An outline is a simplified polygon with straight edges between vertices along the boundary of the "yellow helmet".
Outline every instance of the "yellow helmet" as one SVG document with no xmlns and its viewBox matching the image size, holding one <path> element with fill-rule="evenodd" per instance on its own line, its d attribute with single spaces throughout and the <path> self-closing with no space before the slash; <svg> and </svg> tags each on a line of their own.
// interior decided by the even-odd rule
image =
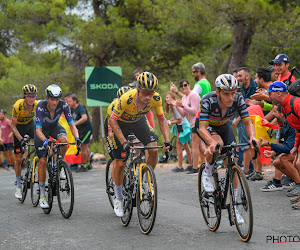
<svg viewBox="0 0 300 250">
<path fill-rule="evenodd" d="M 149 72 L 144 72 L 140 74 L 137 81 L 138 85 L 137 83 L 139 89 L 145 90 L 153 92 L 157 91 L 158 87 L 158 81 L 155 75 Z"/>
<path fill-rule="evenodd" d="M 122 95 L 130 90 L 131 90 L 131 88 L 126 86 L 122 86 L 122 87 L 118 89 L 117 93 L 117 97 L 120 98 Z"/>
<path fill-rule="evenodd" d="M 28 84 L 24 86 L 23 86 L 22 90 L 24 95 L 31 94 L 36 94 L 37 92 L 37 88 L 32 84 Z"/>
</svg>

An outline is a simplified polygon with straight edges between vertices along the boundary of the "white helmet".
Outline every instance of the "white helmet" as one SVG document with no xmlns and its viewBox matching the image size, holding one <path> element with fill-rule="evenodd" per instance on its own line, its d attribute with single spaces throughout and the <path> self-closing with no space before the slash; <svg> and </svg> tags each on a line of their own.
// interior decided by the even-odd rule
<svg viewBox="0 0 300 250">
<path fill-rule="evenodd" d="M 58 85 L 52 84 L 53 85 L 49 85 L 46 89 L 45 91 L 48 97 L 56 98 L 60 98 L 62 95 L 62 91 L 60 87 Z"/>
<path fill-rule="evenodd" d="M 235 91 L 237 90 L 239 85 L 237 80 L 233 75 L 229 74 L 222 74 L 216 78 L 215 84 L 216 88 L 220 88 L 225 91 Z"/>
</svg>

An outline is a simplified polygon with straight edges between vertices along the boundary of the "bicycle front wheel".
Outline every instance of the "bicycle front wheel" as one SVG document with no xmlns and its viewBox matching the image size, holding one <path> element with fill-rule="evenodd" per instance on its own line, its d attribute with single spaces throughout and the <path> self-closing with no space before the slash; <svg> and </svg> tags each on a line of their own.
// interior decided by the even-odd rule
<svg viewBox="0 0 300 250">
<path fill-rule="evenodd" d="M 35 208 L 39 203 L 40 195 L 39 183 L 38 176 L 38 162 L 39 160 L 37 156 L 35 156 L 33 161 L 32 172 L 32 177 L 30 181 L 31 197 L 32 204 Z"/>
<path fill-rule="evenodd" d="M 153 168 L 149 165 L 143 165 L 142 170 L 139 177 L 137 191 L 136 203 L 140 228 L 143 234 L 149 234 L 153 228 L 155 223 L 157 208 L 157 187 L 155 174 Z"/>
<path fill-rule="evenodd" d="M 201 211 L 205 222 L 207 226 L 210 231 L 216 231 L 219 227 L 221 219 L 221 211 L 220 202 L 218 198 L 217 199 L 217 195 L 216 191 L 212 193 L 209 193 L 205 192 L 202 182 L 202 175 L 205 168 L 205 163 L 203 163 L 200 168 L 198 176 L 198 192 Z M 215 183 L 216 184 L 217 182 L 216 178 L 218 178 L 214 175 L 213 175 Z"/>
<path fill-rule="evenodd" d="M 27 158 L 23 158 L 21 164 L 21 184 L 22 198 L 20 199 L 19 200 L 20 203 L 23 203 L 25 201 L 27 193 L 28 188 L 28 184 L 29 168 L 29 160 L 28 162 Z"/>
<path fill-rule="evenodd" d="M 57 192 L 57 196 L 59 207 L 60 210 L 63 217 L 67 219 L 71 216 L 73 210 L 74 202 L 74 186 L 72 174 L 68 164 L 64 161 L 60 161 L 60 162 L 57 168 L 58 172 L 56 187 Z"/>
<path fill-rule="evenodd" d="M 43 210 L 45 214 L 49 214 L 51 211 L 53 203 L 53 190 L 54 186 L 53 188 L 52 178 L 52 166 L 48 164 L 46 168 L 46 172 L 45 187 L 45 191 L 46 197 L 48 204 L 49 207 L 47 208 L 43 208 Z"/>
<path fill-rule="evenodd" d="M 111 207 L 114 209 L 114 186 L 111 175 L 113 164 L 112 165 L 113 160 L 111 159 L 110 158 L 106 165 L 106 190 Z"/>
<path fill-rule="evenodd" d="M 251 197 L 247 181 L 243 172 L 238 166 L 234 165 L 231 172 L 230 179 L 230 201 L 232 217 L 237 230 L 238 234 L 242 241 L 247 242 L 251 239 L 253 228 L 253 214 Z"/>
</svg>

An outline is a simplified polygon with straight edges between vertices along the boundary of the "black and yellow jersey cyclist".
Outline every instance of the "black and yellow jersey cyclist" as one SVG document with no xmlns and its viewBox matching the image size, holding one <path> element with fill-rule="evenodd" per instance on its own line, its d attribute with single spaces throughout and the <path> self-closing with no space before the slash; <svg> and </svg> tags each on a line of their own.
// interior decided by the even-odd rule
<svg viewBox="0 0 300 250">
<path fill-rule="evenodd" d="M 113 143 L 113 152 L 114 162 L 112 172 L 113 182 L 115 183 L 114 190 L 115 195 L 114 210 L 117 216 L 121 217 L 124 215 L 123 208 L 123 199 L 122 188 L 124 167 L 126 163 L 122 161 L 126 156 L 126 152 L 131 148 L 130 144 L 126 139 L 128 135 L 134 133 L 137 138 L 143 145 L 150 146 L 157 146 L 157 137 L 148 122 L 145 116 L 152 108 L 154 108 L 159 121 L 160 130 L 164 137 L 165 141 L 164 146 L 165 150 L 170 147 L 168 125 L 163 112 L 161 96 L 156 92 L 158 88 L 158 82 L 156 76 L 149 72 L 143 72 L 138 78 L 138 89 L 131 90 L 121 96 L 114 107 L 111 115 L 109 119 L 109 123 L 112 129 L 113 133 L 112 139 Z M 145 162 L 155 168 L 158 157 L 158 149 L 151 149 Z"/>
<path fill-rule="evenodd" d="M 27 84 L 22 88 L 23 94 L 23 99 L 20 99 L 14 104 L 12 112 L 12 118 L 11 127 L 13 134 L 13 138 L 14 150 L 16 157 L 15 165 L 14 166 L 16 175 L 17 183 L 17 187 L 15 197 L 19 199 L 22 198 L 21 189 L 21 163 L 23 155 L 22 153 L 21 146 L 23 146 L 23 138 L 26 134 L 33 138 L 34 138 L 34 122 L 33 120 L 38 102 L 36 99 L 37 92 L 37 88 L 31 84 Z"/>
</svg>

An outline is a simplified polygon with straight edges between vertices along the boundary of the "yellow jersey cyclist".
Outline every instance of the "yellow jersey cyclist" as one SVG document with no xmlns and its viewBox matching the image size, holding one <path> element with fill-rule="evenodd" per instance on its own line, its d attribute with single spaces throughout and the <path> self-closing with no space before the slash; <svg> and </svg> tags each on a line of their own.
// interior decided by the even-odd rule
<svg viewBox="0 0 300 250">
<path fill-rule="evenodd" d="M 27 134 L 32 138 L 34 137 L 34 123 L 33 118 L 35 115 L 35 113 L 38 102 L 36 99 L 37 92 L 37 88 L 32 84 L 26 84 L 22 89 L 23 95 L 23 99 L 19 99 L 13 106 L 12 115 L 11 129 L 13 133 L 13 141 L 15 157 L 15 163 L 14 167 L 15 171 L 17 184 L 16 187 L 15 197 L 19 199 L 23 198 L 22 197 L 21 184 L 21 162 L 23 157 L 22 146 L 26 146 L 25 145 L 23 137 Z"/>
<path fill-rule="evenodd" d="M 115 213 L 118 217 L 122 217 L 124 215 L 123 208 L 123 201 L 122 186 L 124 175 L 124 167 L 126 163 L 122 161 L 126 157 L 126 153 L 130 148 L 130 144 L 126 139 L 128 135 L 134 133 L 136 137 L 140 140 L 143 145 L 150 146 L 157 146 L 157 137 L 154 133 L 153 129 L 148 122 L 145 115 L 153 108 L 154 108 L 159 121 L 160 130 L 165 140 L 164 147 L 165 150 L 169 149 L 171 145 L 169 141 L 169 134 L 168 125 L 163 112 L 161 96 L 156 92 L 158 88 L 158 81 L 155 75 L 149 72 L 142 72 L 138 78 L 138 88 L 129 91 L 121 96 L 115 106 L 109 119 L 109 123 L 113 132 L 113 156 L 115 160 L 115 163 L 112 170 L 112 179 L 114 183 L 114 191 L 115 195 L 114 208 Z M 145 162 L 155 168 L 158 157 L 158 149 L 151 149 L 149 152 L 149 156 Z"/>
<path fill-rule="evenodd" d="M 242 119 L 246 127 L 246 130 L 249 137 L 249 141 L 253 148 L 252 139 L 259 143 L 255 138 L 255 130 L 249 116 L 243 96 L 239 93 L 236 93 L 238 86 L 238 82 L 235 77 L 229 74 L 222 74 L 216 78 L 215 84 L 216 90 L 209 93 L 204 96 L 201 101 L 201 109 L 199 121 L 199 133 L 207 144 L 205 152 L 205 169 L 202 175 L 202 180 L 203 186 L 206 192 L 214 192 L 215 188 L 212 173 L 212 169 L 215 162 L 212 162 L 215 149 L 218 142 L 221 145 L 229 145 L 236 142 L 233 131 L 228 121 L 230 118 L 234 117 L 234 113 L 237 112 Z M 242 224 L 244 221 L 237 211 L 236 215 L 239 223 Z M 234 182 L 234 187 L 236 186 L 237 182 Z"/>
<path fill-rule="evenodd" d="M 62 95 L 61 89 L 58 85 L 52 84 L 47 87 L 46 91 L 46 99 L 39 102 L 36 109 L 36 123 L 35 121 L 36 128 L 34 137 L 34 141 L 36 153 L 39 159 L 38 177 L 39 181 L 40 191 L 40 198 L 39 203 L 41 208 L 48 208 L 49 206 L 46 198 L 45 191 L 46 165 L 47 161 L 46 154 L 46 149 L 48 145 L 50 135 L 54 139 L 56 139 L 62 143 L 67 143 L 67 135 L 65 130 L 58 122 L 62 113 L 64 113 L 67 121 L 70 127 L 71 132 L 75 139 L 77 146 L 81 145 L 82 143 L 79 137 L 78 131 L 75 125 L 68 105 L 65 101 L 60 99 Z M 61 152 L 63 158 L 65 154 L 68 146 L 63 146 L 65 147 L 61 147 Z M 60 171 L 60 179 L 65 179 L 66 177 L 63 171 Z"/>
</svg>

